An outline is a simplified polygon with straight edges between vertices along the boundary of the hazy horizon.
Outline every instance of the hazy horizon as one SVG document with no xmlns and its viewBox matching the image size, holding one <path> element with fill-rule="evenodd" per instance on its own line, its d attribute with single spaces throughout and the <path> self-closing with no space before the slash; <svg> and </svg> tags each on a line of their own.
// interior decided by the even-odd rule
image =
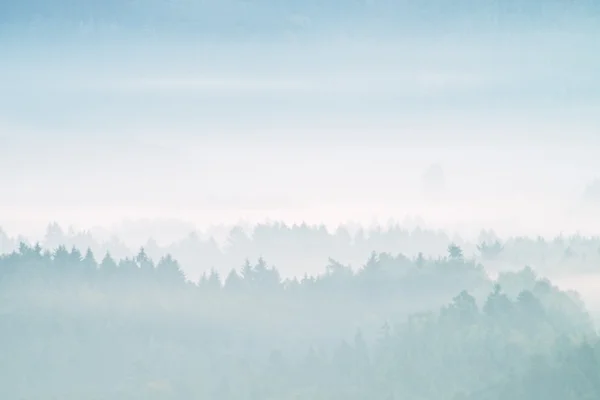
<svg viewBox="0 0 600 400">
<path fill-rule="evenodd" d="M 600 399 L 600 85 L 600 0 L 0 0 L 0 355 L 0 399 L 192 400 L 384 400 L 547 400 Z"/>
<path fill-rule="evenodd" d="M 44 8 L 48 23 L 35 25 L 30 2 L 8 9 L 0 44 L 6 51 L 0 70 L 0 134 L 1 180 L 8 189 L 0 199 L 1 220 L 40 225 L 52 220 L 89 226 L 131 218 L 179 218 L 202 226 L 218 221 L 279 219 L 317 221 L 333 224 L 353 218 L 362 221 L 419 216 L 439 227 L 469 225 L 469 229 L 494 227 L 509 232 L 595 231 L 591 220 L 599 211 L 583 199 L 586 186 L 600 176 L 600 162 L 595 153 L 600 141 L 600 29 L 589 22 L 598 17 L 592 4 L 564 9 L 553 3 L 544 8 L 532 3 L 518 13 L 465 3 L 453 17 L 413 5 L 357 4 L 343 18 L 327 7 L 299 6 L 298 11 L 332 23 L 308 26 L 289 37 L 277 23 L 259 35 L 219 36 L 232 21 L 221 10 L 242 5 L 205 6 L 224 27 L 210 26 L 210 33 L 176 31 L 174 22 L 190 4 L 173 8 L 162 2 L 135 5 L 120 17 L 111 4 L 78 8 L 61 16 Z M 404 7 L 425 19 L 382 31 L 372 29 L 389 8 L 398 19 Z M 441 166 L 445 180 L 435 196 L 424 192 L 423 174 L 435 163 Z M 253 26 L 270 3 L 266 1 L 241 19 Z M 265 21 L 276 21 L 294 11 L 283 6 L 264 14 Z M 52 20 L 71 28 L 70 21 L 81 21 L 94 29 L 60 31 Z M 465 24 L 470 17 L 502 15 L 495 23 Z M 121 27 L 110 35 L 98 21 Z M 154 30 L 152 34 L 140 27 L 141 15 Z M 199 17 L 198 9 L 192 8 L 188 18 Z M 55 12 L 67 3 L 54 1 Z M 425 24 L 429 17 L 442 25 Z M 149 18 L 162 12 L 165 20 Z"/>
</svg>

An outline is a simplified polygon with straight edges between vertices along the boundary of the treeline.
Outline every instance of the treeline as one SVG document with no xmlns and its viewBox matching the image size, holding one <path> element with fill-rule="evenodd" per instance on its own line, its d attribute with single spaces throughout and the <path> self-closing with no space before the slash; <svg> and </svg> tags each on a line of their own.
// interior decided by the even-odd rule
<svg viewBox="0 0 600 400">
<path fill-rule="evenodd" d="M 449 246 L 446 257 L 432 258 L 373 253 L 357 271 L 331 259 L 323 275 L 282 279 L 277 269 L 261 259 L 254 263 L 247 262 L 222 277 L 215 270 L 194 283 L 185 279 L 176 260 L 167 255 L 155 262 L 142 250 L 135 257 L 116 260 L 107 254 L 97 263 L 93 253 L 59 247 L 52 251 L 22 243 L 17 251 L 0 257 L 0 390 L 1 398 L 56 399 L 373 399 L 473 400 L 486 399 L 594 399 L 600 396 L 597 337 L 587 312 L 575 294 L 562 292 L 528 268 L 490 280 L 480 264 L 464 258 L 459 246 Z"/>
<path fill-rule="evenodd" d="M 420 251 L 426 256 L 437 257 L 445 255 L 448 245 L 453 242 L 461 247 L 465 255 L 485 264 L 489 270 L 502 271 L 519 269 L 524 265 L 529 265 L 545 274 L 596 272 L 600 261 L 600 238 L 577 235 L 559 236 L 552 239 L 537 237 L 516 237 L 501 239 L 492 231 L 483 231 L 474 243 L 440 231 L 416 228 L 409 229 L 395 223 L 384 227 L 364 228 L 360 226 L 344 225 L 331 232 L 324 226 L 313 226 L 305 224 L 289 225 L 282 223 L 268 223 L 249 227 L 237 226 L 230 228 L 222 227 L 218 230 L 204 234 L 193 232 L 188 235 L 181 234 L 182 239 L 172 241 L 167 245 L 160 245 L 151 238 L 142 244 L 149 257 L 157 260 L 167 254 L 172 254 L 178 261 L 188 277 L 195 280 L 212 268 L 225 275 L 232 265 L 241 265 L 246 258 L 255 259 L 262 257 L 279 266 L 280 273 L 286 277 L 321 273 L 329 258 L 333 258 L 357 269 L 372 252 L 402 253 L 410 257 L 416 257 Z M 113 237 L 108 240 L 100 240 L 90 232 L 65 231 L 56 223 L 49 225 L 45 236 L 40 242 L 46 248 L 55 248 L 61 245 L 83 249 L 89 248 L 96 254 L 110 253 L 116 258 L 134 258 L 138 251 L 125 244 L 124 240 Z M 35 245 L 21 237 L 12 238 L 0 230 L 0 252 L 10 252 L 18 248 L 20 241 Z"/>
</svg>

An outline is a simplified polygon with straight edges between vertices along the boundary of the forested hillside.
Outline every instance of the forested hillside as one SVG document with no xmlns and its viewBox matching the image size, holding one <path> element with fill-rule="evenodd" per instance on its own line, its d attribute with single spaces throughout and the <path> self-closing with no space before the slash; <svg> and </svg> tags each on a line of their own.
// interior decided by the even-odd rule
<svg viewBox="0 0 600 400">
<path fill-rule="evenodd" d="M 374 253 L 357 272 L 331 259 L 326 274 L 282 280 L 277 270 L 262 259 L 239 266 L 226 275 L 207 274 L 197 283 L 186 281 L 177 261 L 168 255 L 154 263 L 142 250 L 136 257 L 116 260 L 107 254 L 96 259 L 93 253 L 60 247 L 54 250 L 22 244 L 17 251 L 0 258 L 0 348 L 4 361 L 0 367 L 0 394 L 1 398 L 42 399 L 402 399 L 596 399 L 600 394 L 599 344 L 589 316 L 575 294 L 562 292 L 528 268 L 490 280 L 481 265 L 465 259 L 459 246 L 450 246 L 446 257 L 430 258 Z"/>
<path fill-rule="evenodd" d="M 0 400 L 600 400 L 600 157 L 600 0 L 0 0 L 0 309 Z"/>
</svg>

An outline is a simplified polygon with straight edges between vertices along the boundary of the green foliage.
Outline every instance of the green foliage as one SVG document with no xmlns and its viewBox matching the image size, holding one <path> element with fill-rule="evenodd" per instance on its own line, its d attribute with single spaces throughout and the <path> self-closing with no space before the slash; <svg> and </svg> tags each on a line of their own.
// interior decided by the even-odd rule
<svg viewBox="0 0 600 400">
<path fill-rule="evenodd" d="M 214 268 L 196 283 L 187 282 L 178 262 L 167 254 L 156 263 L 142 249 L 137 256 L 116 261 L 107 253 L 98 264 L 92 252 L 58 247 L 53 253 L 23 244 L 18 251 L 0 257 L 0 353 L 4 361 L 0 366 L 0 398 L 49 399 L 221 399 L 225 400 L 276 399 L 415 399 L 419 400 L 600 399 L 599 345 L 591 321 L 577 298 L 536 277 L 530 269 L 499 276 L 498 282 L 491 282 L 480 265 L 464 258 L 459 248 L 449 249 L 449 257 L 438 259 L 374 253 L 357 272 L 331 258 L 324 274 L 284 280 L 263 258 L 224 275 Z"/>
</svg>

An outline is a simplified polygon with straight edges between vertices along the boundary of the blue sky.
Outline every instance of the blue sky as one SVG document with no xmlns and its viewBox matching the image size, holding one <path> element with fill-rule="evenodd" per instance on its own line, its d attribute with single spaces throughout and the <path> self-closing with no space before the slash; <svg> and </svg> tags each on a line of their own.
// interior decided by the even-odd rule
<svg viewBox="0 0 600 400">
<path fill-rule="evenodd" d="M 129 2 L 124 10 L 109 2 L 81 2 L 74 8 L 65 1 L 43 2 L 27 0 L 0 11 L 0 45 L 4 49 L 0 72 L 0 135 L 1 179 L 14 190 L 2 199 L 2 206 L 28 216 L 35 209 L 42 219 L 74 209 L 85 215 L 127 214 L 133 209 L 165 213 L 228 204 L 230 215 L 244 215 L 244 208 L 264 206 L 263 215 L 308 204 L 312 210 L 344 204 L 350 214 L 379 207 L 390 213 L 414 212 L 419 199 L 422 171 L 439 161 L 446 172 L 454 205 L 465 201 L 459 195 L 477 202 L 481 216 L 505 202 L 514 210 L 534 197 L 554 201 L 557 208 L 574 203 L 588 182 L 600 173 L 593 149 L 600 144 L 600 27 L 595 1 L 565 6 L 563 2 L 459 2 L 451 9 L 440 2 L 355 2 L 343 8 L 340 2 L 239 2 Z"/>
<path fill-rule="evenodd" d="M 151 47 L 131 42 L 87 48 L 66 46 L 15 49 L 2 68 L 4 123 L 31 129 L 58 130 L 119 130 L 129 125 L 174 127 L 178 130 L 198 131 L 207 126 L 231 124 L 231 113 L 244 126 L 262 127 L 261 120 L 278 124 L 305 123 L 309 120 L 326 122 L 352 119 L 369 123 L 396 123 L 401 120 L 428 120 L 431 112 L 443 118 L 449 114 L 473 121 L 497 118 L 569 123 L 580 122 L 596 113 L 600 98 L 600 56 L 598 34 L 585 31 L 532 33 L 515 36 L 502 34 L 467 37 L 414 38 L 410 37 L 363 41 L 325 39 L 321 42 L 288 43 L 284 41 L 185 45 L 165 43 Z"/>
</svg>

